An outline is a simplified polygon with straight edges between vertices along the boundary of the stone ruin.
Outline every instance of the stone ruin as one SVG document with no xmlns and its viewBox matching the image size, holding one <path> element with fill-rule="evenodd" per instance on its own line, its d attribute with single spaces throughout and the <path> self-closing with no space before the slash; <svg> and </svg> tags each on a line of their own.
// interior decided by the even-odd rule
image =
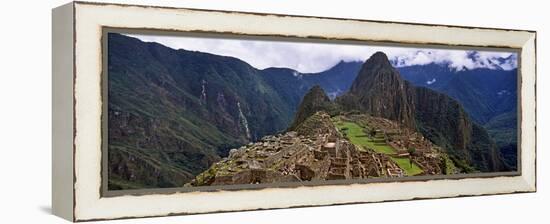
<svg viewBox="0 0 550 224">
<path fill-rule="evenodd" d="M 436 145 L 435 145 L 421 134 L 403 126 L 396 122 L 382 118 L 365 115 L 352 115 L 350 119 L 355 120 L 361 120 L 365 126 L 368 126 L 375 130 L 377 137 L 384 136 L 384 140 L 377 140 L 387 144 L 397 150 L 395 157 L 409 157 L 418 166 L 424 171 L 423 174 L 428 175 L 442 174 L 445 170 L 441 167 L 442 159 L 439 155 L 442 149 Z M 402 175 L 402 171 L 397 167 L 397 169 L 392 167 L 388 168 L 388 173 L 397 173 L 397 175 Z M 415 151 L 411 156 L 408 149 L 413 147 Z"/>
<path fill-rule="evenodd" d="M 377 153 L 372 150 L 359 148 L 344 138 L 325 113 L 318 112 L 298 127 L 296 132 L 292 131 L 277 135 L 265 136 L 260 141 L 235 149 L 230 150 L 229 156 L 214 164 L 207 170 L 197 176 L 187 185 L 196 186 L 243 184 L 255 184 L 308 181 L 357 179 L 379 177 L 401 177 L 405 174 L 388 155 Z M 436 174 L 441 173 L 441 169 L 436 164 L 437 158 L 431 158 L 420 156 L 413 159 L 427 174 Z M 384 122 L 388 127 L 391 123 Z"/>
<path fill-rule="evenodd" d="M 189 185 L 198 186 L 240 184 L 250 184 L 288 182 L 320 180 L 331 180 L 354 179 L 387 176 L 395 176 L 394 171 L 397 166 L 387 156 L 368 151 L 362 151 L 339 134 L 336 127 L 332 123 L 329 116 L 325 114 L 318 114 L 317 122 L 309 127 L 317 126 L 304 135 L 292 131 L 283 134 L 263 137 L 259 142 L 249 144 L 240 148 L 231 150 L 228 157 L 214 164 L 210 168 L 196 177 Z"/>
</svg>

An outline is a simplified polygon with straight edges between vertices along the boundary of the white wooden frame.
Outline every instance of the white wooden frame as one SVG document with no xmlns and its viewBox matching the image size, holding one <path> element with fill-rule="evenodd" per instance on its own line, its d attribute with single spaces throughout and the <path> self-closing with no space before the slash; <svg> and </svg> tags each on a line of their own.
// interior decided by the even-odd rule
<svg viewBox="0 0 550 224">
<path fill-rule="evenodd" d="M 401 23 L 279 15 L 270 15 L 230 12 L 75 2 L 54 9 L 53 14 L 53 187 L 53 213 L 72 221 L 77 221 L 201 213 L 354 203 L 481 195 L 536 191 L 536 95 L 536 35 L 535 31 L 512 30 Z M 133 196 L 101 197 L 101 118 L 102 108 L 101 85 L 102 61 L 102 27 L 152 29 L 176 31 L 198 31 L 253 35 L 264 35 L 302 37 L 316 37 L 367 41 L 483 47 L 503 47 L 520 49 L 520 89 L 521 107 L 519 120 L 521 120 L 521 175 L 484 178 L 469 178 L 449 180 L 416 181 L 325 186 L 306 186 L 294 188 L 270 188 L 266 189 L 210 192 L 195 192 Z"/>
</svg>

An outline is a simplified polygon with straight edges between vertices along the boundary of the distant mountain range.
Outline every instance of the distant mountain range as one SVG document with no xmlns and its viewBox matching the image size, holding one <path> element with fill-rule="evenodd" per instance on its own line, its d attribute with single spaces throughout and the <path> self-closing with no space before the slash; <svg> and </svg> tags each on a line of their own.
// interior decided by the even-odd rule
<svg viewBox="0 0 550 224">
<path fill-rule="evenodd" d="M 109 170 L 109 190 L 124 189 L 182 186 L 215 162 L 228 155 L 229 149 L 258 140 L 264 136 L 285 131 L 291 125 L 303 97 L 314 85 L 319 85 L 330 99 L 337 99 L 349 90 L 352 95 L 385 97 L 364 92 L 363 87 L 368 86 L 379 88 L 376 84 L 362 84 L 361 71 L 364 66 L 362 62 L 341 62 L 326 71 L 313 74 L 303 74 L 289 68 L 270 68 L 259 70 L 236 58 L 183 50 L 175 50 L 156 43 L 148 43 L 119 34 L 109 34 Z M 429 108 L 419 112 L 417 104 L 415 108 L 409 107 L 410 102 L 420 102 L 419 98 L 425 94 L 441 97 L 447 104 L 444 108 L 455 107 L 444 96 L 428 89 L 438 91 L 455 99 L 464 109 L 464 115 L 460 115 L 462 109 L 452 109 L 465 119 L 471 116 L 474 122 L 466 122 L 469 126 L 468 136 L 473 137 L 462 141 L 465 147 L 478 136 L 482 136 L 480 147 L 490 144 L 484 136 L 485 131 L 480 125 L 485 125 L 491 135 L 505 152 L 502 156 L 497 149 L 493 159 L 503 158 L 503 164 L 487 164 L 489 154 L 484 154 L 483 158 L 472 158 L 472 161 L 481 161 L 486 164 L 477 167 L 481 170 L 493 170 L 505 165 L 509 168 L 515 166 L 515 139 L 511 139 L 517 128 L 511 121 L 516 119 L 516 87 L 515 71 L 481 69 L 454 71 L 443 65 L 430 64 L 398 68 L 401 77 L 411 83 L 408 91 L 414 91 L 414 95 L 396 96 L 403 93 L 394 91 L 392 100 L 394 111 L 385 118 L 406 122 L 419 129 L 426 128 L 426 120 L 417 123 L 419 116 L 428 116 Z M 366 110 L 375 112 L 379 105 Z M 392 88 L 400 86 L 384 85 Z M 451 142 L 454 148 L 456 142 Z"/>
</svg>

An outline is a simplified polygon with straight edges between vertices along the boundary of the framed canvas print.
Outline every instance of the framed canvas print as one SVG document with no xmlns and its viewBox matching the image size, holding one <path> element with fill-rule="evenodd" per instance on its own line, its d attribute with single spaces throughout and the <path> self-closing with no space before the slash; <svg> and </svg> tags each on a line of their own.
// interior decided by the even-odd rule
<svg viewBox="0 0 550 224">
<path fill-rule="evenodd" d="M 532 31 L 280 15 L 127 5 L 75 2 L 53 9 L 53 213 L 72 221 L 80 221 L 297 207 L 515 193 L 536 191 L 536 95 L 536 33 Z"/>
</svg>

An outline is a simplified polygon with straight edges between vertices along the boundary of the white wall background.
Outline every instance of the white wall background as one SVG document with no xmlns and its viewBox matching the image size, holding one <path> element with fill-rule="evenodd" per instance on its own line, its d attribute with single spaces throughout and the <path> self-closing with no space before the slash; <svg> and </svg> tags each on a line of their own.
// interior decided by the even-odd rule
<svg viewBox="0 0 550 224">
<path fill-rule="evenodd" d="M 538 31 L 538 161 L 538 193 L 509 195 L 429 200 L 293 209 L 155 218 L 112 221 L 108 223 L 315 223 L 446 223 L 539 223 L 549 220 L 550 192 L 550 158 L 548 133 L 550 129 L 550 106 L 546 98 L 550 93 L 548 72 L 550 60 L 550 18 L 547 4 L 543 1 L 527 0 L 517 1 L 482 1 L 476 0 L 434 1 L 422 1 L 392 0 L 368 2 L 359 0 L 315 1 L 295 0 L 257 1 L 235 0 L 171 1 L 120 0 L 119 3 L 148 4 L 183 7 L 333 17 L 341 17 L 362 19 L 508 28 L 534 30 Z M 33 1 L 4 1 L 0 7 L 0 158 L 0 223 L 63 223 L 64 220 L 51 215 L 50 194 L 51 186 L 51 8 L 64 4 L 67 0 Z"/>
</svg>

